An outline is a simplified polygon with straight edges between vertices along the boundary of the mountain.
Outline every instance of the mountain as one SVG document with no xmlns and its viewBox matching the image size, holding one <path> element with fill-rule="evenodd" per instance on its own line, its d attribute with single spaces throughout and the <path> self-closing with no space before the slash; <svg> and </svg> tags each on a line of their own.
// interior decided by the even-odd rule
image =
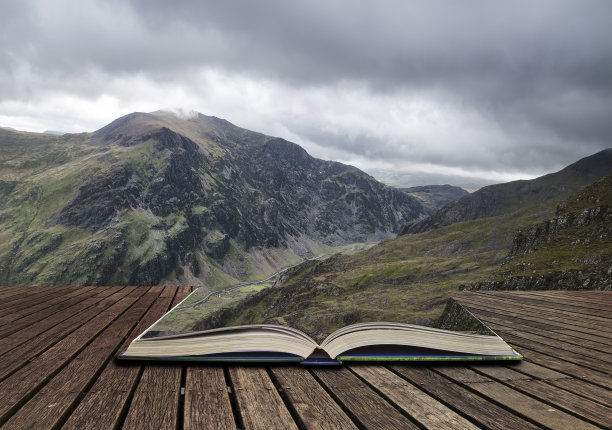
<svg viewBox="0 0 612 430">
<path fill-rule="evenodd" d="M 420 200 L 422 204 L 433 212 L 438 210 L 448 204 L 470 193 L 459 187 L 446 184 L 447 185 L 434 185 L 418 186 L 407 188 L 400 188 L 400 190 Z"/>
<path fill-rule="evenodd" d="M 380 183 L 355 167 L 311 157 L 304 149 L 288 141 L 239 128 L 224 120 L 199 114 L 187 120 L 166 112 L 128 114 L 93 133 L 56 135 L 0 130 L 0 284 L 29 285 L 51 284 L 86 285 L 176 283 L 217 287 L 268 275 L 289 264 L 339 245 L 392 238 L 403 223 L 432 213 L 418 199 Z"/>
<path fill-rule="evenodd" d="M 247 324 L 257 321 L 290 325 L 314 332 L 319 339 L 343 326 L 359 320 L 399 321 L 424 325 L 435 325 L 445 306 L 448 292 L 462 289 L 612 289 L 612 175 L 608 175 L 563 199 L 541 199 L 518 205 L 516 210 L 448 225 L 417 234 L 406 234 L 351 255 L 335 255 L 322 261 L 309 261 L 289 270 L 271 287 L 264 289 L 241 302 L 212 314 L 199 323 L 202 328 L 222 320 L 235 324 Z M 605 152 L 573 164 L 564 172 L 574 172 L 573 184 L 585 182 L 578 175 L 592 176 L 593 170 L 581 168 L 589 165 L 595 170 L 601 159 L 609 155 Z M 569 184 L 565 175 L 547 175 L 551 189 L 555 178 Z"/>
<path fill-rule="evenodd" d="M 612 172 L 612 149 L 607 149 L 580 160 L 570 165 L 558 172 L 549 174 L 532 180 L 522 180 L 488 186 L 463 197 L 458 200 L 447 205 L 434 214 L 427 218 L 410 222 L 401 229 L 399 235 L 419 233 L 460 222 L 499 215 L 504 213 L 508 213 L 535 203 L 539 203 L 555 199 L 561 199 L 579 190 L 586 185 Z"/>
<path fill-rule="evenodd" d="M 459 176 L 451 174 L 415 172 L 408 172 L 393 170 L 374 168 L 369 168 L 368 173 L 383 183 L 399 188 L 405 188 L 417 186 L 427 186 L 430 184 L 453 184 L 470 192 L 477 190 L 485 186 L 495 183 L 495 181 L 485 178 Z"/>
<path fill-rule="evenodd" d="M 554 217 L 522 228 L 516 232 L 507 258 L 493 274 L 485 281 L 460 286 L 461 289 L 511 290 L 532 289 L 587 289 L 612 290 L 612 175 L 608 175 L 586 187 L 559 204 Z"/>
</svg>

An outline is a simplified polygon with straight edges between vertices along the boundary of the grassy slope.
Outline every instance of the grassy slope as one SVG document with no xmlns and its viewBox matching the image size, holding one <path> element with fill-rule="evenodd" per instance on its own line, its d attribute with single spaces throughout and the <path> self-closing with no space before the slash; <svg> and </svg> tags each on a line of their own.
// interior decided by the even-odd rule
<svg viewBox="0 0 612 430">
<path fill-rule="evenodd" d="M 165 217 L 155 216 L 151 212 L 134 209 L 123 210 L 111 226 L 94 231 L 53 223 L 53 216 L 75 198 L 80 187 L 93 179 L 110 182 L 123 165 L 129 169 L 132 180 L 149 186 L 154 176 L 163 170 L 169 160 L 167 154 L 157 148 L 155 139 L 129 146 L 88 144 L 92 134 L 68 134 L 63 136 L 0 130 L 0 285 L 46 285 L 129 284 L 135 271 L 175 264 L 175 269 L 161 282 L 168 284 L 206 285 L 214 289 L 265 278 L 280 268 L 302 261 L 298 255 L 308 251 L 316 255 L 331 252 L 330 248 L 310 240 L 292 244 L 287 248 L 252 248 L 247 251 L 234 240 L 228 255 L 221 261 L 210 258 L 200 251 L 196 253 L 200 273 L 168 261 L 167 241 L 185 232 L 187 225 L 184 212 L 177 211 Z M 218 179 L 213 172 L 219 170 L 215 163 L 221 163 L 224 149 L 204 137 L 206 122 L 183 122 L 170 114 L 159 113 L 152 122 L 146 118 L 136 125 L 142 127 L 158 127 L 160 122 L 193 138 L 208 153 L 204 174 L 211 194 L 217 193 Z M 205 218 L 210 209 L 195 206 L 192 213 Z M 252 134 L 253 138 L 269 139 L 262 135 Z M 214 236 L 215 230 L 204 233 Z"/>
<path fill-rule="evenodd" d="M 612 202 L 612 174 L 594 183 L 560 203 L 555 200 L 522 208 L 510 214 L 464 222 L 419 234 L 402 236 L 379 244 L 366 251 L 350 256 L 337 256 L 326 261 L 309 263 L 292 271 L 281 286 L 263 291 L 241 306 L 226 312 L 224 316 L 229 324 L 245 324 L 255 322 L 285 323 L 315 334 L 319 340 L 334 330 L 352 322 L 372 320 L 399 321 L 430 324 L 441 314 L 447 292 L 464 285 L 477 285 L 480 289 L 512 277 L 526 277 L 533 280 L 521 288 L 551 288 L 558 284 L 551 282 L 536 285 L 533 279 L 545 278 L 583 285 L 583 281 L 609 277 L 612 270 L 612 235 L 610 217 Z M 535 242 L 508 258 L 518 230 Z M 573 271 L 578 273 L 572 277 L 563 275 Z"/>
<path fill-rule="evenodd" d="M 503 281 L 509 277 L 558 277 L 562 271 L 579 271 L 581 279 L 605 276 L 606 270 L 612 269 L 612 229 L 609 218 L 604 215 L 612 206 L 612 174 L 584 188 L 586 189 L 573 195 L 559 205 L 555 218 L 548 222 L 534 225 L 521 232 L 523 236 L 536 235 L 538 242 L 517 252 L 492 274 L 489 281 Z"/>
<path fill-rule="evenodd" d="M 134 147 L 113 147 L 101 153 L 100 148 L 87 145 L 90 134 L 55 136 L 43 134 L 16 132 L 3 132 L 0 136 L 1 153 L 0 168 L 1 181 L 16 183 L 11 195 L 6 197 L 0 207 L 0 282 L 16 284 L 73 284 L 94 283 L 101 276 L 100 271 L 117 268 L 114 259 L 118 252 L 113 245 L 113 239 L 119 235 L 126 237 L 131 246 L 137 246 L 152 222 L 148 216 L 134 212 L 125 213 L 118 224 L 112 228 L 91 234 L 79 228 L 61 225 L 49 226 L 49 219 L 75 196 L 80 185 L 94 175 L 103 176 L 112 174 L 111 164 L 119 162 L 132 166 L 137 176 L 149 177 L 164 161 L 150 157 L 152 142 Z M 122 276 L 122 268 L 120 263 L 114 280 L 120 283 L 128 281 Z"/>
<path fill-rule="evenodd" d="M 286 323 L 312 333 L 319 339 L 336 329 L 356 321 L 368 320 L 401 321 L 430 325 L 442 312 L 448 291 L 454 290 L 461 284 L 484 280 L 494 273 L 507 255 L 517 228 L 548 218 L 554 214 L 556 203 L 549 202 L 518 210 L 511 214 L 460 223 L 421 234 L 401 236 L 393 240 L 382 242 L 366 251 L 349 256 L 341 255 L 319 262 L 310 262 L 290 272 L 281 286 L 263 291 L 225 315 L 229 324 L 243 324 L 255 322 Z"/>
</svg>

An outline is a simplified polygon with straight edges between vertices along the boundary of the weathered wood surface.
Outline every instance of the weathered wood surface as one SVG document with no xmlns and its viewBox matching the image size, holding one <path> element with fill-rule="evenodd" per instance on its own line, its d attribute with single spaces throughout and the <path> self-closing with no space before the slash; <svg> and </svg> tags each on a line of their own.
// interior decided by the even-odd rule
<svg viewBox="0 0 612 430">
<path fill-rule="evenodd" d="M 0 425 L 1 429 L 42 428 L 89 429 L 108 428 L 187 429 L 212 428 L 266 429 L 437 428 L 612 428 L 612 314 L 612 292 L 459 292 L 453 297 L 526 356 L 522 363 L 433 365 L 376 364 L 349 365 L 338 368 L 311 368 L 299 366 L 229 366 L 190 364 L 120 363 L 114 359 L 134 338 L 188 294 L 192 287 L 0 287 Z"/>
</svg>

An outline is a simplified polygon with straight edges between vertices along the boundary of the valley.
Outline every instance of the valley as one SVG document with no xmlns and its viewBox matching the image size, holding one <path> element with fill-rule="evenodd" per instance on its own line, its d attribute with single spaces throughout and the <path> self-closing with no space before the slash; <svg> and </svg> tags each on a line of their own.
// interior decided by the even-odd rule
<svg viewBox="0 0 612 430">
<path fill-rule="evenodd" d="M 337 255 L 322 261 L 307 262 L 287 272 L 276 286 L 254 294 L 238 305 L 222 310 L 200 322 L 197 328 L 204 329 L 222 325 L 238 325 L 260 322 L 289 325 L 316 334 L 318 339 L 343 326 L 358 321 L 388 321 L 407 322 L 422 325 L 436 325 L 444 310 L 449 292 L 459 289 L 473 290 L 478 289 L 612 289 L 612 237 L 610 211 L 612 192 L 612 176 L 608 175 L 563 200 L 553 199 L 521 207 L 499 215 L 460 222 L 421 233 L 401 235 L 394 239 L 382 242 L 365 251 L 349 256 Z"/>
</svg>

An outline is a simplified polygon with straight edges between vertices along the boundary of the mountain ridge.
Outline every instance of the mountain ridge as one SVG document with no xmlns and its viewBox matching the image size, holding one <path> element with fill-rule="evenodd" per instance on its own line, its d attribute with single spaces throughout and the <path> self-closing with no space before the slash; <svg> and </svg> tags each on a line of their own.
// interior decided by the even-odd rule
<svg viewBox="0 0 612 430">
<path fill-rule="evenodd" d="M 557 172 L 548 174 L 532 180 L 522 180 L 486 186 L 445 206 L 432 215 L 422 220 L 414 221 L 407 224 L 400 230 L 399 235 L 420 233 L 459 222 L 494 216 L 513 211 L 530 204 L 566 197 L 580 189 L 584 186 L 610 173 L 612 162 L 612 147 L 589 156 L 585 157 Z"/>
<path fill-rule="evenodd" d="M 417 234 L 402 235 L 352 255 L 335 255 L 323 261 L 308 261 L 289 270 L 273 285 L 229 306 L 204 316 L 197 326 L 203 329 L 218 325 L 220 321 L 235 325 L 259 322 L 302 327 L 322 338 L 337 329 L 353 322 L 382 320 L 436 326 L 447 302 L 448 293 L 459 289 L 472 290 L 593 289 L 612 290 L 612 174 L 592 183 L 561 201 L 553 199 L 529 204 L 507 213 L 451 224 Z"/>
<path fill-rule="evenodd" d="M 223 119 L 198 114 L 188 119 L 181 119 L 171 113 L 159 111 L 151 113 L 136 112 L 120 118 L 94 132 L 59 136 L 1 130 L 0 135 L 0 191 L 5 198 L 0 207 L 0 219 L 5 245 L 0 247 L 0 284 L 126 284 L 189 283 L 214 288 L 256 276 L 263 276 L 334 246 L 393 237 L 403 222 L 431 213 L 415 198 L 378 182 L 355 167 L 311 157 L 304 149 L 288 141 L 240 128 Z"/>
</svg>

